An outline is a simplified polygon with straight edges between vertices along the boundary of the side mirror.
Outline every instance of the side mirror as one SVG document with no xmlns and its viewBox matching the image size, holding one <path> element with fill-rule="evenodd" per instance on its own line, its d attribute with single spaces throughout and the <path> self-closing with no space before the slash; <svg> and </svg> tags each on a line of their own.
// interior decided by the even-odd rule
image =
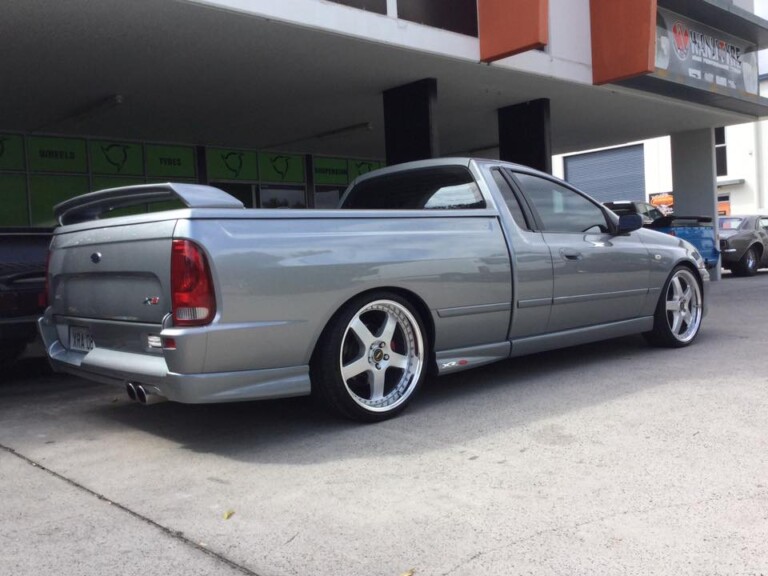
<svg viewBox="0 0 768 576">
<path fill-rule="evenodd" d="M 626 234 L 639 229 L 643 227 L 643 219 L 641 215 L 637 214 L 625 214 L 620 216 L 617 229 L 617 234 Z"/>
</svg>

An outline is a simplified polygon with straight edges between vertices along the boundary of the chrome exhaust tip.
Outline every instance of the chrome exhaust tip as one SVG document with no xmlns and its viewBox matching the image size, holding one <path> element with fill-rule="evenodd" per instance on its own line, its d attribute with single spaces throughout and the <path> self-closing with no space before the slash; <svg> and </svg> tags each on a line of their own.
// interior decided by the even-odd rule
<svg viewBox="0 0 768 576">
<path fill-rule="evenodd" d="M 138 397 L 136 387 L 132 382 L 130 382 L 126 384 L 126 391 L 129 398 L 134 401 L 138 401 Z"/>
<path fill-rule="evenodd" d="M 147 405 L 154 404 L 166 401 L 166 398 L 154 393 L 149 391 L 142 385 L 137 385 L 135 386 L 137 401 L 142 404 Z"/>
</svg>

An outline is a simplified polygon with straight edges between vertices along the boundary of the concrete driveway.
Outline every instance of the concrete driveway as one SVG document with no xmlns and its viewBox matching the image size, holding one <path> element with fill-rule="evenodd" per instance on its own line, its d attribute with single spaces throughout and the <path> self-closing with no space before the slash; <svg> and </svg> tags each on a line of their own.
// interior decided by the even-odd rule
<svg viewBox="0 0 768 576">
<path fill-rule="evenodd" d="M 431 382 L 405 414 L 391 422 L 366 426 L 335 420 L 304 399 L 232 405 L 190 406 L 168 403 L 145 407 L 128 401 L 122 390 L 47 373 L 40 358 L 27 358 L 0 380 L 0 574 L 12 576 L 67 575 L 234 574 L 323 576 L 482 575 L 708 574 L 768 575 L 768 273 L 752 278 L 726 278 L 710 287 L 710 312 L 696 344 L 678 351 L 649 348 L 639 336 L 514 360 Z"/>
</svg>

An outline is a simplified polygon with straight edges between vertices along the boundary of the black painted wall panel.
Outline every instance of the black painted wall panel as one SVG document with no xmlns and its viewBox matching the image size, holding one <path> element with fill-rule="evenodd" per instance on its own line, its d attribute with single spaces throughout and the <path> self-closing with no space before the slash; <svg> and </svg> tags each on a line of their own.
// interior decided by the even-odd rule
<svg viewBox="0 0 768 576">
<path fill-rule="evenodd" d="M 463 34 L 478 37 L 478 27 L 477 4 L 476 0 L 398 0 L 397 7 L 399 18 Z"/>
</svg>

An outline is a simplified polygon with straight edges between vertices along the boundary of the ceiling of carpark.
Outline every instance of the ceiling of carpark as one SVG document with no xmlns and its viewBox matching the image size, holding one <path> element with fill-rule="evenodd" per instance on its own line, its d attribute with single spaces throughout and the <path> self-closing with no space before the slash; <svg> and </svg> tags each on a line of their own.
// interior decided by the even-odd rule
<svg viewBox="0 0 768 576">
<path fill-rule="evenodd" d="M 559 153 L 610 145 L 681 131 L 745 122 L 751 119 L 728 112 L 669 100 L 617 87 L 592 87 L 519 72 L 498 66 L 455 60 L 216 9 L 180 0 L 6 0 L 0 8 L 0 130 L 254 148 L 349 156 L 384 158 L 382 90 L 431 76 L 439 82 L 436 117 L 440 154 L 479 154 L 498 143 L 496 109 L 544 96 L 551 99 L 552 150 Z M 123 103 L 115 104 L 113 96 L 120 95 Z"/>
</svg>

